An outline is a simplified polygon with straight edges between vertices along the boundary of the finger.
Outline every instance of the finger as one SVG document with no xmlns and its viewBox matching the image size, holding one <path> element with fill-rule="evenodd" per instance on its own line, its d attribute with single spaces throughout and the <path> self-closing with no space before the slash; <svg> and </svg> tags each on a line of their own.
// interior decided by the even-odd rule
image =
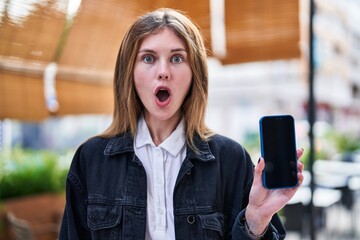
<svg viewBox="0 0 360 240">
<path fill-rule="evenodd" d="M 304 174 L 303 176 L 302 172 L 298 172 L 297 176 L 298 178 L 298 188 L 302 185 L 304 178 Z"/>
<path fill-rule="evenodd" d="M 304 169 L 304 164 L 300 161 L 298 161 L 297 164 L 298 172 L 302 172 Z"/>
<path fill-rule="evenodd" d="M 302 183 L 304 179 L 304 175 L 303 174 L 299 172 L 297 175 L 298 175 L 298 179 L 300 183 L 301 182 Z"/>
<path fill-rule="evenodd" d="M 304 149 L 303 148 L 299 148 L 298 150 L 297 148 L 297 158 L 300 159 L 304 152 Z"/>
</svg>

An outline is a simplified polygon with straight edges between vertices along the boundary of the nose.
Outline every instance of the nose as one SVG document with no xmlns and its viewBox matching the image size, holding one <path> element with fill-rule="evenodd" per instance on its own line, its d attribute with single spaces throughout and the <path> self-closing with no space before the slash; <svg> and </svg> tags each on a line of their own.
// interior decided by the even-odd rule
<svg viewBox="0 0 360 240">
<path fill-rule="evenodd" d="M 167 62 L 165 61 L 159 61 L 160 65 L 159 64 L 158 75 L 158 79 L 161 80 L 169 80 L 170 78 L 169 67 Z"/>
<path fill-rule="evenodd" d="M 161 80 L 168 80 L 169 78 L 168 74 L 164 73 L 160 73 L 158 77 L 160 81 Z"/>
</svg>

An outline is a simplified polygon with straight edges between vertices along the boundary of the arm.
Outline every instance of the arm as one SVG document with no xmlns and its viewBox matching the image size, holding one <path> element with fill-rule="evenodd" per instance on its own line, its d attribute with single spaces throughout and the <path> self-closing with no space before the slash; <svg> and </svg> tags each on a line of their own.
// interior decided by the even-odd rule
<svg viewBox="0 0 360 240">
<path fill-rule="evenodd" d="M 269 233 L 270 230 L 274 230 L 275 225 L 282 225 L 276 214 L 280 210 L 281 210 L 294 195 L 301 185 L 303 181 L 302 171 L 304 167 L 302 163 L 298 161 L 298 173 L 299 185 L 295 188 L 272 190 L 265 189 L 262 184 L 261 175 L 262 177 L 262 172 L 265 166 L 264 160 L 260 159 L 259 163 L 255 168 L 255 172 L 254 179 L 250 193 L 249 200 L 245 213 L 242 214 L 246 217 L 241 218 L 240 214 L 235 224 L 239 226 L 240 229 L 246 230 L 244 219 L 246 219 L 246 223 L 248 227 L 254 235 L 260 235 L 266 230 L 266 237 L 269 234 L 273 236 L 269 239 L 277 239 L 275 235 Z M 303 150 L 301 149 L 297 151 L 298 159 L 302 156 Z M 282 235 L 279 230 L 276 235 Z M 248 239 L 254 239 L 253 237 Z"/>
<path fill-rule="evenodd" d="M 269 239 L 273 240 L 284 239 L 286 234 L 285 229 L 278 215 L 276 214 L 275 214 L 268 225 L 264 236 L 263 239 Z M 249 234 L 245 226 L 245 219 L 246 209 L 242 210 L 244 211 L 241 211 L 237 218 L 233 227 L 232 236 L 233 234 L 233 239 L 250 240 L 257 239 L 255 238 Z"/>
<path fill-rule="evenodd" d="M 87 227 L 87 211 L 86 192 L 80 179 L 76 173 L 78 172 L 80 159 L 80 150 L 74 156 L 73 162 L 68 175 L 66 185 L 66 204 L 63 217 L 60 231 L 59 240 L 66 240 L 91 239 L 90 233 Z"/>
</svg>

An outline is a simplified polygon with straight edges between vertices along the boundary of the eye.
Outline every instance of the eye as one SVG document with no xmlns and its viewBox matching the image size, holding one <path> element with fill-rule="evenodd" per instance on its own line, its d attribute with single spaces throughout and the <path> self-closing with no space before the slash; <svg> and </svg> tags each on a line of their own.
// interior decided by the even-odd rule
<svg viewBox="0 0 360 240">
<path fill-rule="evenodd" d="M 184 60 L 183 56 L 179 55 L 176 55 L 171 58 L 171 62 L 176 63 L 180 63 L 184 61 Z"/>
<path fill-rule="evenodd" d="M 146 56 L 143 56 L 142 60 L 146 63 L 152 63 L 154 60 L 153 56 L 149 55 L 144 55 Z"/>
</svg>

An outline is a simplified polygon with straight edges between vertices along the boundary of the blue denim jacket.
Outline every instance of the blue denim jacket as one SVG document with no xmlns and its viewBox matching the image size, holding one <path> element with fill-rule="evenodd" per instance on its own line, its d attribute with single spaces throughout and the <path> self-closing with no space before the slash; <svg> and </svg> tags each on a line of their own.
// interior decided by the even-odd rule
<svg viewBox="0 0 360 240">
<path fill-rule="evenodd" d="M 66 204 L 59 239 L 95 239 L 113 240 L 112 239 L 140 240 L 145 238 L 147 197 L 146 180 L 146 174 L 141 162 L 134 153 L 132 135 L 128 133 L 109 139 L 97 137 L 90 139 L 79 147 L 75 155 L 68 174 L 66 189 Z M 253 164 L 248 154 L 243 147 L 234 141 L 219 135 L 214 135 L 208 142 L 202 141 L 195 137 L 195 143 L 200 152 L 196 153 L 188 148 L 186 157 L 178 174 L 174 192 L 174 215 L 176 239 L 252 239 L 247 234 L 244 227 L 243 220 L 250 190 L 253 179 Z M 276 214 L 272 220 L 264 239 L 281 239 L 285 237 L 285 230 Z"/>
</svg>

